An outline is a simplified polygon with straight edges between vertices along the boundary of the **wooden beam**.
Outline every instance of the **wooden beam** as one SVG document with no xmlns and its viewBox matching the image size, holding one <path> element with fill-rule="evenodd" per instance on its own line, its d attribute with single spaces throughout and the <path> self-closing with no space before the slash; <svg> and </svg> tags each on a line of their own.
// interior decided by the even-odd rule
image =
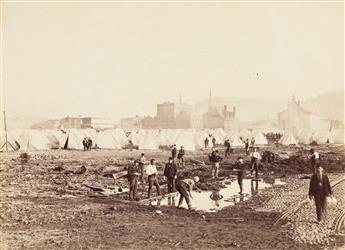
<svg viewBox="0 0 345 250">
<path fill-rule="evenodd" d="M 127 175 L 127 170 L 124 170 L 126 171 L 122 171 L 117 173 L 112 174 L 113 178 L 116 179 L 123 177 Z"/>
</svg>

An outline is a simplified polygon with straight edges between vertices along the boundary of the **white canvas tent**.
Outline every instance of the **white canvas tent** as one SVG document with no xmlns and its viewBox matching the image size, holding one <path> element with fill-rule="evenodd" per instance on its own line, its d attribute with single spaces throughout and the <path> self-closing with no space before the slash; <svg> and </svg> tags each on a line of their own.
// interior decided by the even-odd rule
<svg viewBox="0 0 345 250">
<path fill-rule="evenodd" d="M 258 134 L 251 136 L 254 137 L 255 141 L 255 144 L 258 145 L 267 145 L 268 143 L 267 138 L 263 135 L 264 134 L 260 132 L 256 133 Z"/>
<path fill-rule="evenodd" d="M 169 137 L 165 132 L 165 131 L 161 130 L 163 131 L 158 132 L 156 136 L 156 140 L 158 143 L 158 145 L 163 146 L 169 146 L 173 143 L 172 142 Z"/>
<path fill-rule="evenodd" d="M 332 140 L 335 142 L 333 143 L 340 144 L 344 144 L 345 139 L 344 138 L 344 129 L 335 129 L 337 130 L 333 130 L 331 134 L 332 134 Z"/>
<path fill-rule="evenodd" d="M 316 132 L 315 135 L 316 142 L 319 144 L 334 143 L 332 133 L 328 130 L 320 130 Z"/>
<path fill-rule="evenodd" d="M 131 132 L 128 138 L 128 140 L 131 140 L 134 146 L 135 145 L 139 145 L 139 144 L 143 137 L 141 134 L 138 133 L 140 132 L 134 131 L 132 132 Z"/>
<path fill-rule="evenodd" d="M 116 128 L 115 130 L 111 130 L 111 132 L 115 139 L 120 143 L 121 147 L 125 147 L 128 143 L 129 142 L 127 137 L 125 133 L 122 129 Z"/>
<path fill-rule="evenodd" d="M 62 136 L 62 132 L 57 130 L 44 130 L 43 132 L 47 137 L 50 142 L 54 145 L 56 146 L 54 148 L 56 149 L 61 147 L 60 140 L 60 139 Z"/>
<path fill-rule="evenodd" d="M 285 145 L 297 145 L 298 143 L 297 139 L 294 137 L 293 133 L 289 131 L 290 132 L 286 132 L 279 141 L 280 144 Z"/>
<path fill-rule="evenodd" d="M 251 132 L 247 129 L 242 129 L 239 134 L 240 137 L 242 137 L 242 140 L 251 139 Z"/>
<path fill-rule="evenodd" d="M 196 142 L 195 144 L 195 137 L 193 132 L 192 131 L 188 131 L 186 130 L 187 131 L 182 131 L 177 138 L 175 142 L 177 149 L 180 149 L 181 145 L 182 146 L 187 150 L 194 150 L 202 148 L 198 146 Z"/>
<path fill-rule="evenodd" d="M 139 149 L 152 150 L 157 150 L 158 148 L 158 144 L 155 137 L 152 132 L 147 132 L 145 136 L 143 138 L 139 143 Z"/>
<path fill-rule="evenodd" d="M 88 136 L 84 131 L 77 129 L 70 129 L 67 134 L 66 140 L 64 143 L 64 144 L 63 148 L 68 149 L 80 149 L 80 150 L 84 148 L 82 143 L 83 139 L 87 137 Z"/>
<path fill-rule="evenodd" d="M 46 135 L 41 131 L 35 130 L 26 130 L 21 134 L 19 143 L 20 145 L 20 150 L 26 151 L 41 150 L 46 150 L 56 148 L 59 148 L 58 141 L 50 141 Z"/>
<path fill-rule="evenodd" d="M 121 149 L 121 145 L 120 144 L 115 138 L 110 131 L 102 131 L 97 133 L 96 134 L 95 143 L 99 149 Z"/>
<path fill-rule="evenodd" d="M 199 131 L 194 134 L 195 140 L 196 148 L 200 149 L 205 148 L 205 139 L 208 138 L 209 142 L 209 147 L 212 144 L 211 139 L 206 131 L 201 131 L 203 130 Z"/>
<path fill-rule="evenodd" d="M 239 136 L 240 135 L 238 135 L 234 133 L 235 134 L 230 135 L 229 139 L 230 141 L 231 147 L 244 147 L 244 144 L 241 140 Z"/>
</svg>

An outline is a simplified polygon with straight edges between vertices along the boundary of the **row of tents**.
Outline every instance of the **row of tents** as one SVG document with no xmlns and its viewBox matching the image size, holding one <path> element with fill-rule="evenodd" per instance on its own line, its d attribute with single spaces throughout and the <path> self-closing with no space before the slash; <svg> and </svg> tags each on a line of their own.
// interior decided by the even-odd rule
<svg viewBox="0 0 345 250">
<path fill-rule="evenodd" d="M 344 130 L 342 129 L 336 129 L 331 131 L 327 130 L 319 130 L 314 132 L 312 131 L 306 130 L 302 130 L 298 132 L 290 131 L 284 131 L 283 135 L 279 141 L 280 144 L 286 145 L 309 144 L 314 144 L 312 143 L 321 144 L 344 144 Z"/>
<path fill-rule="evenodd" d="M 7 132 L 7 150 L 20 150 L 25 151 L 40 150 L 57 149 L 61 148 L 66 149 L 83 149 L 82 142 L 84 138 L 91 138 L 93 145 L 101 149 L 119 149 L 124 148 L 130 144 L 137 146 L 140 149 L 155 150 L 162 146 L 170 146 L 175 144 L 178 148 L 182 146 L 188 150 L 196 150 L 205 148 L 205 139 L 208 138 L 209 143 L 209 147 L 213 147 L 213 141 L 215 138 L 216 144 L 223 144 L 225 140 L 229 140 L 232 147 L 243 147 L 246 139 L 250 140 L 254 138 L 256 145 L 264 145 L 269 144 L 265 135 L 262 131 L 244 129 L 238 132 L 234 131 L 227 132 L 222 129 L 206 129 L 200 130 L 186 129 L 141 130 L 126 132 L 121 129 L 117 129 L 101 131 L 97 131 L 93 129 L 71 129 L 67 131 L 55 130 L 12 130 Z M 308 144 L 315 142 L 319 144 L 328 143 L 344 144 L 344 130 L 336 130 L 331 132 L 327 131 L 318 131 L 315 133 L 305 131 L 301 131 L 297 134 L 289 131 L 281 132 L 282 136 L 279 142 L 284 145 Z M 5 152 L 6 144 L 5 133 L 2 132 L 0 140 L 0 150 Z"/>
</svg>

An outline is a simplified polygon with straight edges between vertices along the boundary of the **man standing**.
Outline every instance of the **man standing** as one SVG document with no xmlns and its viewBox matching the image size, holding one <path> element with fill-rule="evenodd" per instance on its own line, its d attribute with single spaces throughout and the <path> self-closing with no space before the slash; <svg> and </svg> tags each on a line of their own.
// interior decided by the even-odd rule
<svg viewBox="0 0 345 250">
<path fill-rule="evenodd" d="M 312 175 L 309 188 L 309 199 L 314 199 L 316 207 L 317 219 L 317 223 L 319 223 L 322 219 L 323 215 L 326 211 L 327 207 L 327 196 L 332 196 L 332 191 L 330 183 L 327 175 L 323 173 L 323 168 L 320 166 L 318 166 L 315 173 Z"/>
<path fill-rule="evenodd" d="M 87 149 L 87 141 L 85 137 L 82 142 L 84 150 L 85 152 Z"/>
<path fill-rule="evenodd" d="M 224 144 L 224 145 L 226 148 L 225 154 L 225 158 L 227 158 L 229 155 L 230 157 L 231 145 L 229 140 L 226 140 Z"/>
<path fill-rule="evenodd" d="M 204 141 L 205 147 L 205 149 L 207 149 L 209 144 L 209 140 L 207 136 Z"/>
<path fill-rule="evenodd" d="M 168 191 L 168 193 L 170 193 L 174 192 L 175 188 L 175 182 L 177 171 L 176 165 L 173 161 L 171 157 L 169 157 L 169 162 L 165 165 L 164 174 L 164 179 L 168 180 L 167 181 Z"/>
<path fill-rule="evenodd" d="M 193 198 L 191 194 L 192 189 L 193 191 L 193 186 L 199 181 L 199 177 L 197 176 L 196 176 L 192 179 L 184 179 L 177 181 L 176 186 L 176 190 L 180 193 L 180 197 L 178 205 L 178 207 L 181 207 L 182 203 L 185 198 L 189 209 L 192 209 L 191 202 L 191 198 Z"/>
<path fill-rule="evenodd" d="M 132 200 L 137 198 L 136 193 L 138 181 L 139 172 L 140 170 L 139 168 L 139 164 L 137 160 L 135 160 L 134 163 L 134 165 L 129 166 L 129 167 L 127 171 L 127 176 L 129 183 L 129 200 Z"/>
<path fill-rule="evenodd" d="M 216 140 L 214 136 L 212 139 L 213 147 L 217 146 L 216 145 Z"/>
<path fill-rule="evenodd" d="M 148 198 L 150 198 L 151 190 L 153 185 L 155 185 L 157 191 L 157 195 L 159 196 L 161 195 L 160 188 L 158 181 L 156 176 L 158 173 L 155 163 L 155 160 L 151 158 L 150 165 L 147 166 L 146 172 L 148 176 L 148 182 L 149 186 L 148 191 Z"/>
<path fill-rule="evenodd" d="M 179 150 L 177 158 L 178 158 L 179 162 L 178 161 L 179 166 L 182 166 L 183 168 L 184 164 L 184 159 L 185 151 L 183 146 L 181 146 L 180 150 Z"/>
<path fill-rule="evenodd" d="M 175 143 L 172 147 L 172 152 L 171 150 L 172 156 L 173 161 L 175 161 L 176 155 L 177 157 L 177 151 Z"/>
<path fill-rule="evenodd" d="M 256 138 L 252 137 L 251 142 L 251 146 L 254 147 L 255 147 L 255 139 Z"/>
<path fill-rule="evenodd" d="M 249 153 L 249 139 L 247 138 L 245 142 L 245 150 L 247 156 Z"/>
<path fill-rule="evenodd" d="M 88 150 L 90 150 L 91 152 L 92 147 L 92 143 L 93 143 L 91 138 L 89 137 L 87 142 Z"/>
<path fill-rule="evenodd" d="M 316 170 L 319 165 L 320 165 L 320 161 L 319 154 L 318 152 L 314 151 L 314 149 L 310 149 L 310 157 L 309 155 L 311 169 L 313 174 L 316 173 Z"/>
<path fill-rule="evenodd" d="M 140 158 L 139 160 L 140 174 L 141 172 L 140 176 L 140 180 L 143 184 L 145 182 L 144 179 L 144 172 L 146 160 L 145 158 L 145 154 L 143 153 L 142 153 Z"/>
<path fill-rule="evenodd" d="M 254 169 L 255 171 L 255 176 L 257 179 L 258 175 L 258 170 L 259 162 L 261 158 L 261 156 L 257 150 L 256 146 L 255 148 L 254 146 L 253 151 L 251 157 L 252 157 L 251 160 L 251 174 L 252 176 Z"/>
<path fill-rule="evenodd" d="M 239 194 L 242 194 L 243 192 L 243 180 L 245 173 L 245 167 L 244 162 L 242 157 L 239 157 L 237 162 L 236 163 L 237 174 L 238 182 L 240 190 Z"/>
<path fill-rule="evenodd" d="M 218 178 L 220 163 L 222 161 L 222 157 L 219 154 L 218 150 L 215 150 L 212 158 L 212 164 L 213 162 L 211 172 L 212 179 L 217 178 Z"/>
</svg>

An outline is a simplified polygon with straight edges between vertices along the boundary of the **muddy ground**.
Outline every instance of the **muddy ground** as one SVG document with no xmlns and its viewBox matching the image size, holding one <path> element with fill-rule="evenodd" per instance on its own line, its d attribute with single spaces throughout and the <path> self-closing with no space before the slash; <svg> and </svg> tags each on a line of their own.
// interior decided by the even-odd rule
<svg viewBox="0 0 345 250">
<path fill-rule="evenodd" d="M 309 180 L 300 177 L 310 176 L 307 156 L 308 148 L 268 147 L 259 151 L 273 151 L 275 158 L 274 162 L 262 164 L 261 173 L 266 177 L 280 177 L 288 184 L 284 186 L 268 189 L 248 200 L 226 208 L 216 213 L 207 213 L 169 207 L 161 207 L 162 214 L 155 213 L 157 208 L 143 205 L 139 202 L 129 202 L 126 194 L 104 196 L 84 185 L 104 188 L 127 187 L 126 178 L 114 180 L 111 174 L 124 170 L 132 160 L 138 158 L 142 151 L 108 150 L 94 150 L 90 152 L 61 150 L 38 152 L 29 152 L 30 157 L 27 164 L 20 159 L 19 152 L 1 153 L 0 184 L 1 199 L 0 208 L 1 249 L 173 249 L 177 248 L 188 249 L 221 249 L 225 248 L 266 249 L 296 248 L 300 249 L 333 248 L 344 246 L 343 239 L 335 241 L 330 226 L 332 221 L 345 205 L 343 198 L 345 189 L 343 184 L 337 186 L 334 192 L 338 199 L 338 204 L 330 209 L 324 224 L 316 225 L 313 204 L 306 204 L 298 212 L 285 218 L 274 226 L 275 221 L 288 209 L 306 198 Z M 181 177 L 199 175 L 201 180 L 198 189 L 212 189 L 222 185 L 211 181 L 208 160 L 208 151 L 187 152 L 187 165 L 178 169 Z M 332 181 L 341 178 L 344 174 L 345 159 L 343 146 L 331 147 L 324 146 L 315 148 L 321 153 L 321 160 Z M 220 176 L 226 178 L 234 175 L 233 164 L 238 156 L 245 156 L 242 149 L 235 149 L 230 158 L 223 161 Z M 166 151 L 146 151 L 146 159 L 156 158 L 161 172 L 170 153 Z M 139 185 L 139 198 L 146 199 L 147 185 Z M 81 166 L 85 166 L 87 170 L 78 174 Z M 165 192 L 164 179 L 159 179 Z"/>
</svg>

